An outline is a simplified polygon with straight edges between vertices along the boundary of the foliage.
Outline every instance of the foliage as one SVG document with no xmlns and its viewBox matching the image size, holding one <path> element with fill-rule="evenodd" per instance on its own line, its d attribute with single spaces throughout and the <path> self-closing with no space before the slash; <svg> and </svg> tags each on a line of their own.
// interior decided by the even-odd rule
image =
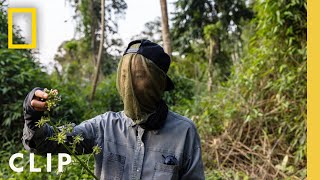
<svg viewBox="0 0 320 180">
<path fill-rule="evenodd" d="M 86 44 L 84 38 L 82 38 L 77 40 L 75 39 L 63 42 L 59 47 L 54 59 L 61 66 L 56 66 L 56 70 L 55 72 L 61 82 L 67 83 L 76 81 L 77 84 L 84 86 L 89 83 L 92 78 L 93 73 L 94 69 L 94 63 L 92 60 L 92 53 L 90 53 L 88 44 Z M 113 56 L 106 51 L 103 51 L 103 58 L 101 61 L 101 73 L 100 77 L 106 76 L 114 72 L 115 72 L 117 64 L 117 56 Z"/>
<path fill-rule="evenodd" d="M 60 104 L 64 107 L 58 107 L 56 112 L 52 112 L 54 118 L 60 117 L 63 121 L 75 121 L 79 124 L 86 115 L 99 114 L 104 113 L 106 108 L 102 105 L 107 103 L 111 108 L 108 110 L 117 109 L 119 102 L 116 91 L 111 91 L 109 100 L 105 103 L 99 102 L 100 109 L 90 108 L 88 111 L 85 106 L 88 104 L 85 98 L 81 99 L 78 93 L 85 92 L 82 87 L 78 85 L 75 77 L 67 79 L 64 75 L 67 73 L 63 73 L 62 77 L 54 73 L 50 76 L 41 71 L 41 67 L 34 57 L 30 50 L 23 50 L 7 49 L 7 13 L 1 8 L 0 15 L 0 48 L 0 64 L 1 96 L 0 94 L 1 108 L 0 112 L 1 118 L 1 127 L 9 127 L 7 128 L 1 128 L 1 132 L 3 148 L 0 159 L 2 166 L 0 172 L 0 178 L 37 179 L 42 178 L 46 179 L 67 178 L 92 178 L 92 176 L 85 173 L 83 169 L 78 163 L 73 162 L 73 165 L 69 166 L 66 172 L 61 174 L 53 173 L 35 173 L 31 175 L 28 171 L 21 173 L 12 173 L 12 170 L 7 166 L 9 158 L 13 153 L 17 153 L 17 149 L 21 149 L 22 145 L 20 141 L 23 124 L 22 117 L 22 107 L 23 101 L 27 93 L 36 86 L 43 87 L 50 85 L 58 88 L 63 86 L 62 90 L 63 94 L 67 94 L 65 101 Z M 106 82 L 101 84 L 106 88 L 98 87 L 97 96 L 101 96 L 103 90 L 115 89 L 115 79 L 114 77 L 109 80 L 109 78 L 104 78 Z M 57 105 L 57 99 L 55 95 L 55 91 L 51 91 L 48 106 L 51 108 Z M 65 129 L 65 131 L 56 136 L 59 142 L 63 144 L 66 131 L 70 132 L 70 129 Z M 77 45 L 73 43 L 66 44 L 66 49 L 73 52 L 77 49 Z M 49 117 L 43 117 L 41 122 L 36 125 L 40 126 L 51 121 Z M 79 158 L 94 166 L 89 161 L 89 157 L 93 163 L 92 156 L 87 155 Z M 19 34 L 14 34 L 14 41 L 20 43 L 24 43 Z M 43 164 L 41 166 L 44 170 L 45 164 L 45 158 L 35 157 Z M 20 162 L 25 168 L 29 160 L 25 158 Z M 80 141 L 81 137 L 75 137 L 73 145 Z M 95 146 L 94 150 L 95 154 L 99 152 L 99 148 Z M 66 79 L 64 83 L 59 80 Z M 53 162 L 57 163 L 55 156 Z M 73 90 L 79 89 L 79 92 Z M 60 85 L 53 86 L 57 83 Z M 74 149 L 72 145 L 70 149 Z M 89 85 L 84 83 L 85 86 Z M 26 151 L 24 153 L 26 157 Z"/>
<path fill-rule="evenodd" d="M 213 84 L 225 81 L 230 74 L 230 69 L 233 62 L 239 60 L 242 41 L 240 37 L 242 32 L 242 24 L 244 24 L 253 17 L 253 14 L 249 4 L 242 0 L 240 1 L 234 1 L 230 0 L 226 1 L 216 0 L 179 0 L 175 2 L 176 10 L 173 19 L 173 27 L 172 31 L 173 37 L 174 50 L 178 51 L 183 56 L 193 56 L 196 54 L 197 58 L 188 58 L 199 63 L 206 64 L 208 59 L 211 59 L 207 66 L 207 73 L 208 83 Z M 209 52 L 214 48 L 213 53 Z M 213 78 L 214 82 L 212 83 L 211 82 Z"/>
<path fill-rule="evenodd" d="M 58 94 L 58 91 L 53 89 L 49 90 L 46 88 L 43 90 L 48 94 L 48 98 L 45 100 L 47 105 L 47 109 L 45 112 L 45 116 L 40 117 L 42 118 L 36 123 L 36 125 L 39 129 L 47 123 L 53 128 L 54 134 L 54 135 L 48 138 L 48 140 L 55 141 L 59 144 L 62 144 L 69 153 L 72 154 L 79 163 L 81 167 L 87 170 L 91 176 L 92 176 L 96 179 L 98 179 L 94 174 L 88 167 L 80 158 L 75 155 L 77 153 L 76 150 L 77 144 L 78 146 L 82 140 L 83 142 L 83 138 L 80 134 L 72 137 L 72 142 L 68 142 L 67 139 L 67 134 L 72 133 L 73 131 L 73 125 L 70 123 L 60 127 L 58 127 L 51 122 L 50 112 L 54 106 L 55 107 L 61 100 L 61 98 Z M 101 152 L 101 148 L 97 145 L 93 147 L 92 153 L 91 155 L 97 154 Z"/>
<path fill-rule="evenodd" d="M 59 105 L 52 114 L 53 120 L 58 119 L 63 123 L 73 122 L 77 124 L 82 122 L 84 120 L 89 119 L 99 114 L 105 113 L 107 111 L 117 111 L 122 110 L 122 102 L 116 88 L 116 73 L 112 73 L 106 77 L 104 77 L 98 85 L 95 96 L 97 100 L 90 103 L 89 98 L 90 93 L 91 89 L 91 83 L 87 83 L 79 84 L 76 79 L 72 81 L 60 81 L 56 74 L 51 75 L 53 81 L 51 84 L 51 86 L 58 90 L 61 96 L 63 96 L 63 101 L 60 102 Z"/>
<path fill-rule="evenodd" d="M 185 106 L 192 98 L 194 95 L 194 82 L 189 79 L 185 76 L 181 75 L 178 70 L 179 66 L 174 62 L 173 62 L 170 69 L 168 73 L 170 77 L 175 80 L 174 81 L 175 89 L 169 92 L 165 92 L 164 97 L 165 100 L 169 106 L 173 108 L 173 110 L 180 111 L 177 109 Z"/>
<path fill-rule="evenodd" d="M 290 2 L 284 1 L 257 1 L 254 7 L 256 18 L 252 20 L 251 25 L 254 29 L 255 35 L 251 37 L 244 49 L 244 56 L 240 62 L 234 66 L 231 77 L 227 83 L 217 89 L 216 93 L 202 102 L 203 110 L 199 112 L 200 116 L 196 123 L 202 126 L 212 125 L 215 121 L 219 121 L 224 130 L 221 136 L 212 136 L 213 131 L 207 130 L 201 133 L 206 139 L 205 148 L 208 168 L 227 170 L 232 167 L 234 171 L 244 172 L 252 178 L 265 179 L 283 178 L 298 179 L 306 178 L 306 48 L 306 1 L 294 1 Z M 205 112 L 212 112 L 211 116 L 206 119 Z M 264 170 L 259 169 L 264 166 Z M 245 33 L 252 34 L 250 31 Z"/>
<path fill-rule="evenodd" d="M 44 79 L 48 77 L 41 69 L 39 63 L 37 63 L 30 50 L 18 50 L 8 49 L 7 41 L 8 37 L 7 12 L 4 10 L 5 6 L 1 6 L 0 9 L 0 60 L 0 102 L 1 106 L 0 111 L 1 126 L 5 128 L 0 132 L 2 138 L 1 143 L 13 138 L 17 140 L 21 135 L 21 128 L 15 128 L 17 127 L 21 127 L 24 121 L 21 121 L 22 115 L 22 103 L 27 93 L 33 88 L 37 86 L 42 86 L 47 83 L 42 79 L 37 78 L 42 76 Z M 18 43 L 24 43 L 20 35 L 14 32 L 14 41 Z M 11 131 L 14 129 L 20 129 L 17 131 Z"/>
<path fill-rule="evenodd" d="M 85 119 L 91 118 L 96 115 L 104 113 L 108 111 L 119 111 L 123 110 L 123 104 L 119 94 L 116 87 L 116 73 L 113 73 L 107 77 L 103 79 L 102 79 L 97 88 L 95 98 L 100 100 L 99 101 L 95 101 L 89 106 L 89 110 L 88 111 L 84 116 Z M 90 88 L 88 88 L 84 91 L 88 94 L 90 93 Z"/>
<path fill-rule="evenodd" d="M 92 51 L 97 52 L 97 47 L 96 49 L 97 42 L 99 38 L 98 37 L 100 29 L 101 16 L 100 11 L 101 13 L 100 1 L 94 0 L 81 0 L 83 1 L 75 0 L 69 0 L 70 3 L 74 8 L 76 14 L 74 17 L 78 22 L 77 30 L 81 33 L 81 37 L 84 37 L 84 42 L 89 45 L 90 49 L 88 49 L 90 53 Z M 108 36 L 106 41 L 107 49 L 113 46 L 118 46 L 118 47 L 122 45 L 121 39 L 118 39 L 112 36 L 117 33 L 118 29 L 117 19 L 123 16 L 127 7 L 127 3 L 123 0 L 106 0 L 105 4 L 106 8 L 106 27 L 103 29 L 106 29 Z"/>
</svg>

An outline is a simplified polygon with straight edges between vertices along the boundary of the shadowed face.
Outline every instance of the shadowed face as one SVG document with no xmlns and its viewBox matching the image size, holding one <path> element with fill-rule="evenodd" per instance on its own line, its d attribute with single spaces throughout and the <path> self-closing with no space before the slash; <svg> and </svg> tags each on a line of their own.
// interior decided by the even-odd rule
<svg viewBox="0 0 320 180">
<path fill-rule="evenodd" d="M 158 105 L 162 97 L 164 90 L 166 82 L 166 76 L 164 72 L 159 68 L 151 61 L 139 54 L 126 54 L 121 60 L 119 64 L 118 75 L 118 90 L 122 98 L 124 105 L 124 110 L 127 116 L 131 117 L 132 119 L 141 120 L 149 114 L 154 112 Z"/>
<path fill-rule="evenodd" d="M 131 59 L 126 59 L 122 62 L 121 71 L 121 79 L 120 79 L 122 87 L 125 87 L 127 83 L 126 80 L 128 80 L 128 71 L 132 73 L 131 74 L 132 85 L 135 95 L 139 97 L 144 96 L 144 91 L 151 88 L 151 79 L 146 70 L 147 67 L 144 65 L 142 60 L 140 56 L 136 56 L 136 57 L 130 60 Z M 131 67 L 130 71 L 129 70 L 130 66 Z"/>
</svg>

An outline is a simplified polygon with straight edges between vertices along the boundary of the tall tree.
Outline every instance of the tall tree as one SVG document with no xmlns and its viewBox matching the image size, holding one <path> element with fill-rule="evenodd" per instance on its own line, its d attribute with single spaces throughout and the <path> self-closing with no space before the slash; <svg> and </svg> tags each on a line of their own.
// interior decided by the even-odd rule
<svg viewBox="0 0 320 180">
<path fill-rule="evenodd" d="M 106 50 L 112 49 L 118 51 L 117 49 L 122 45 L 122 41 L 118 38 L 112 36 L 118 32 L 118 26 L 117 22 L 118 18 L 123 17 L 127 8 L 127 3 L 123 0 L 105 0 L 105 10 L 108 14 L 104 27 L 101 26 L 101 2 L 97 0 L 69 0 L 70 4 L 74 7 L 75 11 L 74 19 L 76 19 L 78 23 L 77 29 L 80 34 L 80 36 L 83 40 L 84 45 L 90 53 L 88 60 L 92 60 L 92 64 L 97 67 L 97 58 L 98 50 L 97 45 L 101 39 L 100 37 L 101 33 L 101 29 L 104 28 L 107 33 L 108 31 L 108 39 L 105 39 L 104 44 Z"/>
<path fill-rule="evenodd" d="M 234 45 L 240 46 L 239 42 L 241 42 L 241 23 L 245 20 L 252 18 L 253 14 L 249 7 L 246 4 L 244 0 L 235 1 L 231 0 L 177 0 L 174 7 L 176 8 L 173 19 L 173 44 L 181 54 L 187 55 L 199 54 L 199 62 L 204 63 L 207 59 L 208 69 L 208 86 L 212 85 L 212 80 L 214 75 L 218 79 L 224 80 L 226 75 L 227 77 L 230 72 L 230 67 L 231 61 L 230 54 L 237 52 L 234 47 Z M 201 47 L 207 47 L 210 49 L 203 48 Z M 207 87 L 209 91 L 211 88 Z"/>
<path fill-rule="evenodd" d="M 98 53 L 96 69 L 94 78 L 93 82 L 91 95 L 90 100 L 92 101 L 94 98 L 95 93 L 98 79 L 99 75 L 101 62 L 102 56 L 103 47 L 105 36 L 104 37 L 105 31 L 104 29 L 105 25 L 105 0 L 101 0 L 101 33 L 99 49 L 99 53 Z"/>
<path fill-rule="evenodd" d="M 172 51 L 170 35 L 168 20 L 167 4 L 166 0 L 160 0 L 161 10 L 162 17 L 161 20 L 162 32 L 162 36 L 165 52 L 169 54 L 170 56 L 172 55 Z"/>
<path fill-rule="evenodd" d="M 116 70 L 117 56 L 120 52 L 119 50 L 122 45 L 122 41 L 114 36 L 118 30 L 117 20 L 124 16 L 127 5 L 124 0 L 105 0 L 104 11 L 108 14 L 105 18 L 104 24 L 102 26 L 101 1 L 99 0 L 69 0 L 70 4 L 75 9 L 75 14 L 74 18 L 77 23 L 76 31 L 77 35 L 76 38 L 63 42 L 60 46 L 55 56 L 57 63 L 62 68 L 57 68 L 57 71 L 61 76 L 63 83 L 75 83 L 91 90 L 87 92 L 88 100 L 91 96 L 92 81 L 95 81 L 95 74 L 97 67 L 99 57 L 101 53 L 101 58 L 99 64 L 98 79 L 97 85 L 100 78 L 111 73 Z M 104 29 L 104 33 L 108 34 L 107 38 L 103 38 L 102 29 Z M 100 48 L 102 44 L 102 49 Z"/>
</svg>

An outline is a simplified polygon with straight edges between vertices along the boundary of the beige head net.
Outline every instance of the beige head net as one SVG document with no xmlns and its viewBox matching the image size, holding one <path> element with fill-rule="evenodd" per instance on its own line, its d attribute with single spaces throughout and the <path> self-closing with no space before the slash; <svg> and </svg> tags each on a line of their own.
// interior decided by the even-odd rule
<svg viewBox="0 0 320 180">
<path fill-rule="evenodd" d="M 139 54 L 134 53 L 130 53 L 123 56 L 119 63 L 117 74 L 117 88 L 120 95 L 123 101 L 124 105 L 124 111 L 126 115 L 138 123 L 146 120 L 150 114 L 154 113 L 162 97 L 166 84 L 166 74 L 150 60 Z M 139 46 L 141 44 L 136 44 L 132 46 L 134 48 Z"/>
</svg>

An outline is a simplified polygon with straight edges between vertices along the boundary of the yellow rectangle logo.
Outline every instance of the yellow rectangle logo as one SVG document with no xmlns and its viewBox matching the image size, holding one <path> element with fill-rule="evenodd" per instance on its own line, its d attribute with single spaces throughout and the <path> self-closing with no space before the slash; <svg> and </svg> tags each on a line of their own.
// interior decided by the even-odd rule
<svg viewBox="0 0 320 180">
<path fill-rule="evenodd" d="M 36 8 L 8 8 L 8 48 L 11 49 L 32 49 L 36 48 Z M 31 44 L 13 44 L 13 21 L 12 16 L 13 18 L 13 13 L 31 13 L 32 19 L 32 31 L 31 29 L 32 35 L 32 39 Z"/>
</svg>

